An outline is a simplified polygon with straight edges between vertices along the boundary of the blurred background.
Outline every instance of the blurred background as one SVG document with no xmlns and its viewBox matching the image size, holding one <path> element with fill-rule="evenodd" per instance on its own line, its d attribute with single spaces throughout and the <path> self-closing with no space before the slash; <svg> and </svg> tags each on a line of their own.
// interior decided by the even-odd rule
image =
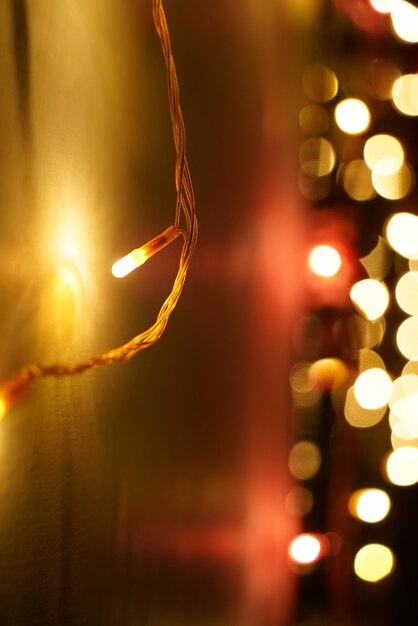
<svg viewBox="0 0 418 626">
<path fill-rule="evenodd" d="M 99 369 L 74 378 L 41 380 L 0 423 L 0 625 L 221 626 L 395 626 L 417 623 L 416 590 L 418 446 L 418 218 L 416 214 L 418 83 L 417 73 L 418 3 L 400 0 L 219 0 L 208 3 L 166 0 L 166 10 L 179 79 L 201 233 L 184 292 L 161 341 L 125 365 Z M 28 362 L 76 361 L 119 345 L 150 326 L 170 290 L 179 264 L 180 244 L 178 240 L 122 281 L 111 276 L 111 263 L 171 225 L 175 206 L 174 153 L 162 51 L 152 23 L 151 0 L 4 1 L 0 3 L 0 237 L 2 253 L 0 276 L 1 379 Z"/>
</svg>

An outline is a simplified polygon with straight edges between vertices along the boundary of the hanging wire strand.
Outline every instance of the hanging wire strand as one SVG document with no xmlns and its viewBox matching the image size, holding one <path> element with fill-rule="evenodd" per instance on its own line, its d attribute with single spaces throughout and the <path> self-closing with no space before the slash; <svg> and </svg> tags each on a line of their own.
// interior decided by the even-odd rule
<svg viewBox="0 0 418 626">
<path fill-rule="evenodd" d="M 162 305 L 155 321 L 149 328 L 119 347 L 112 349 L 76 363 L 57 363 L 49 365 L 35 364 L 31 363 L 24 366 L 0 388 L 0 415 L 20 398 L 35 379 L 51 376 L 58 377 L 75 375 L 103 365 L 126 362 L 140 351 L 156 343 L 162 335 L 182 292 L 193 251 L 197 241 L 198 227 L 192 182 L 186 155 L 186 136 L 184 122 L 180 105 L 179 89 L 176 70 L 171 48 L 170 37 L 162 0 L 153 0 L 153 18 L 155 27 L 160 39 L 167 75 L 168 100 L 176 153 L 175 180 L 177 193 L 173 229 L 176 235 L 182 235 L 183 243 L 178 270 L 170 293 Z"/>
</svg>

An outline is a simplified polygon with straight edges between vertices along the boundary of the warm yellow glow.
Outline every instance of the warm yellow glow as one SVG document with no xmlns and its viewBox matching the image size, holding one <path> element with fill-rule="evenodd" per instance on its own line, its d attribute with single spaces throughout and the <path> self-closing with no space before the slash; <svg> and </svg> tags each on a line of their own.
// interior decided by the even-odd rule
<svg viewBox="0 0 418 626">
<path fill-rule="evenodd" d="M 317 361 L 312 364 L 309 369 L 309 380 L 314 387 L 314 388 L 322 390 L 329 389 L 345 380 L 348 374 L 346 365 L 341 360 L 334 358 L 325 358 Z"/>
<path fill-rule="evenodd" d="M 389 175 L 383 175 L 373 171 L 372 174 L 372 182 L 375 189 L 378 194 L 383 197 L 390 200 L 396 200 L 404 198 L 411 190 L 413 183 L 410 167 L 404 162 L 396 173 Z"/>
<path fill-rule="evenodd" d="M 412 440 L 418 438 L 418 394 L 414 393 L 406 396 L 397 401 L 394 405 L 389 417 L 390 424 L 395 435 L 406 440 Z"/>
<path fill-rule="evenodd" d="M 391 502 L 389 497 L 385 491 L 378 489 L 363 489 L 355 492 L 351 495 L 349 502 L 349 510 L 352 515 L 365 522 L 370 523 L 376 523 L 384 519 L 389 512 L 391 506 Z"/>
<path fill-rule="evenodd" d="M 377 280 L 381 280 L 389 273 L 393 260 L 393 253 L 386 241 L 383 237 L 379 236 L 377 245 L 364 257 L 360 258 L 360 262 L 366 270 L 370 278 L 373 278 Z"/>
<path fill-rule="evenodd" d="M 346 193 L 353 199 L 357 201 L 367 201 L 374 197 L 376 193 L 372 183 L 371 172 L 367 165 L 363 159 L 356 159 L 347 164 L 344 170 L 343 177 L 343 183 Z"/>
<path fill-rule="evenodd" d="M 418 482 L 418 449 L 412 446 L 403 446 L 390 453 L 386 462 L 386 470 L 389 480 L 394 484 L 400 486 L 409 486 Z"/>
<path fill-rule="evenodd" d="M 385 134 L 379 134 L 372 137 L 366 141 L 364 149 L 364 158 L 369 168 L 375 173 L 383 175 L 390 175 L 396 173 L 400 168 L 404 161 L 404 151 L 400 142 L 393 136 Z"/>
<path fill-rule="evenodd" d="M 373 410 L 382 408 L 388 403 L 392 389 L 392 382 L 390 376 L 382 369 L 376 368 L 372 368 L 361 373 L 357 378 L 354 385 L 354 394 L 357 401 L 364 409 Z"/>
<path fill-rule="evenodd" d="M 403 256 L 409 258 L 415 257 L 418 253 L 418 217 L 411 213 L 404 212 L 394 214 L 389 220 L 386 227 L 386 233 L 388 241 L 394 250 Z"/>
<path fill-rule="evenodd" d="M 418 393 L 418 376 L 413 373 L 405 373 L 394 380 L 392 384 L 392 393 L 389 402 L 390 407 L 394 408 L 397 403 L 402 399 L 413 394 Z"/>
<path fill-rule="evenodd" d="M 317 275 L 323 277 L 331 277 L 337 274 L 342 265 L 341 257 L 338 251 L 333 247 L 329 245 L 320 245 L 313 248 L 310 253 L 308 259 L 308 264 L 312 272 Z"/>
<path fill-rule="evenodd" d="M 411 374 L 418 375 L 418 361 L 408 361 L 404 366 L 402 371 L 402 375 L 407 375 Z"/>
<path fill-rule="evenodd" d="M 396 336 L 397 347 L 403 356 L 410 360 L 418 360 L 418 316 L 413 316 L 403 321 L 399 327 Z"/>
<path fill-rule="evenodd" d="M 368 320 L 373 321 L 378 319 L 383 316 L 386 311 L 389 304 L 389 293 L 385 284 L 374 279 L 364 279 L 354 284 L 350 292 L 350 297 L 353 303 L 358 309 Z"/>
<path fill-rule="evenodd" d="M 115 277 L 120 278 L 125 276 L 143 264 L 147 259 L 145 253 L 139 249 L 133 251 L 113 264 L 112 269 L 112 273 Z"/>
<path fill-rule="evenodd" d="M 392 98 L 394 106 L 398 109 L 398 111 L 408 116 L 418 116 L 418 74 L 408 74 L 400 77 L 394 82 L 392 90 Z"/>
<path fill-rule="evenodd" d="M 7 409 L 7 405 L 5 401 L 1 396 L 0 398 L 0 419 L 1 419 L 6 415 Z"/>
<path fill-rule="evenodd" d="M 306 480 L 311 478 L 317 474 L 321 464 L 321 454 L 317 445 L 309 441 L 300 441 L 293 446 L 289 455 L 289 470 L 294 477 L 300 480 Z"/>
<path fill-rule="evenodd" d="M 305 69 L 302 76 L 302 82 L 306 95 L 312 100 L 316 102 L 327 102 L 333 99 L 337 93 L 338 89 L 338 81 L 334 72 L 324 65 L 319 63 L 314 63 Z"/>
<path fill-rule="evenodd" d="M 386 405 L 381 408 L 373 410 L 369 410 L 362 407 L 357 401 L 354 394 L 354 388 L 350 387 L 347 391 L 344 409 L 344 415 L 348 423 L 352 426 L 358 428 L 368 428 L 373 426 L 382 420 L 386 411 Z"/>
<path fill-rule="evenodd" d="M 391 444 L 393 449 L 397 449 L 401 447 L 409 446 L 418 447 L 418 438 L 413 440 L 407 439 L 406 440 L 396 435 L 395 435 L 392 430 L 391 437 Z"/>
<path fill-rule="evenodd" d="M 391 550 L 385 546 L 380 544 L 368 544 L 359 550 L 356 555 L 354 562 L 354 571 L 359 578 L 368 582 L 376 582 L 382 579 L 391 573 L 394 567 L 394 556 Z"/>
<path fill-rule="evenodd" d="M 302 109 L 299 114 L 299 123 L 302 130 L 309 135 L 320 135 L 327 131 L 329 124 L 329 117 L 327 112 L 322 106 L 315 104 L 309 104 Z"/>
<path fill-rule="evenodd" d="M 395 33 L 399 39 L 407 43 L 418 43 L 418 9 L 409 2 L 401 0 L 395 0 L 391 12 L 392 25 Z"/>
<path fill-rule="evenodd" d="M 364 133 L 368 128 L 370 124 L 370 112 L 366 104 L 361 100 L 354 98 L 349 98 L 339 102 L 335 109 L 335 119 L 338 126 L 345 133 L 353 135 L 358 135 Z"/>
<path fill-rule="evenodd" d="M 299 153 L 300 162 L 302 171 L 309 176 L 316 177 L 322 177 L 327 175 L 333 170 L 336 163 L 336 157 L 334 149 L 330 142 L 323 138 L 315 137 L 311 137 L 303 142 L 300 148 Z"/>
<path fill-rule="evenodd" d="M 397 283 L 395 292 L 396 300 L 401 309 L 412 316 L 418 315 L 418 271 L 410 271 L 403 275 Z"/>
<path fill-rule="evenodd" d="M 296 487 L 290 491 L 286 498 L 285 503 L 285 507 L 288 513 L 293 516 L 298 517 L 302 517 L 308 514 L 312 508 L 313 504 L 313 497 L 311 492 L 307 489 L 303 487 Z"/>
<path fill-rule="evenodd" d="M 310 564 L 315 562 L 320 555 L 321 549 L 321 544 L 318 538 L 308 534 L 304 534 L 296 537 L 291 543 L 289 547 L 289 555 L 294 562 L 300 564 Z"/>
<path fill-rule="evenodd" d="M 391 12 L 392 7 L 393 3 L 394 0 L 369 0 L 370 3 L 373 8 L 378 12 L 383 14 L 387 14 Z"/>
</svg>

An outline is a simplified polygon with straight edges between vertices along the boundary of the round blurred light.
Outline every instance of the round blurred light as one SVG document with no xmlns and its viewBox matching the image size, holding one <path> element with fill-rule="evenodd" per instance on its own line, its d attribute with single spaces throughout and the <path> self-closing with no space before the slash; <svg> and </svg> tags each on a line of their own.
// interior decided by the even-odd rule
<svg viewBox="0 0 418 626">
<path fill-rule="evenodd" d="M 354 385 L 354 394 L 357 401 L 362 407 L 369 410 L 373 410 L 383 408 L 388 402 L 391 394 L 392 386 L 392 381 L 386 371 L 376 368 L 372 368 L 361 373 L 357 378 Z"/>
<path fill-rule="evenodd" d="M 398 38 L 407 43 L 418 43 L 418 9 L 409 2 L 401 0 L 396 0 L 391 10 L 391 18 L 394 31 Z"/>
<path fill-rule="evenodd" d="M 310 99 L 317 102 L 327 102 L 333 99 L 337 93 L 338 89 L 338 81 L 334 72 L 324 65 L 319 63 L 314 63 L 305 69 L 302 76 L 302 82 L 305 92 Z"/>
<path fill-rule="evenodd" d="M 409 486 L 418 482 L 418 449 L 411 446 L 403 446 L 391 452 L 386 461 L 386 470 L 389 480 L 394 484 L 400 486 Z"/>
<path fill-rule="evenodd" d="M 317 445 L 309 441 L 300 441 L 294 445 L 289 454 L 289 470 L 294 477 L 300 480 L 308 480 L 317 474 L 321 464 L 321 454 Z"/>
<path fill-rule="evenodd" d="M 400 168 L 404 161 L 404 151 L 400 142 L 393 136 L 385 134 L 379 134 L 372 137 L 366 141 L 364 148 L 364 158 L 369 168 L 375 173 L 383 175 L 390 175 L 396 173 Z"/>
<path fill-rule="evenodd" d="M 342 131 L 348 134 L 355 135 L 361 134 L 367 130 L 370 124 L 370 113 L 366 104 L 361 100 L 354 98 L 349 98 L 339 102 L 335 109 L 335 119 L 338 126 Z"/>
<path fill-rule="evenodd" d="M 368 582 L 376 582 L 382 579 L 392 572 L 394 565 L 394 557 L 392 551 L 388 548 L 380 544 L 368 544 L 359 550 L 356 555 L 354 562 L 354 571 L 359 578 Z"/>
<path fill-rule="evenodd" d="M 418 439 L 412 440 L 406 439 L 408 440 L 406 440 L 395 435 L 392 430 L 391 439 L 391 444 L 393 449 L 397 449 L 401 447 L 409 446 L 418 447 Z"/>
<path fill-rule="evenodd" d="M 315 389 L 324 390 L 330 389 L 335 385 L 343 381 L 347 376 L 347 367 L 341 360 L 334 358 L 325 358 L 317 361 L 312 364 L 309 369 L 309 380 Z"/>
<path fill-rule="evenodd" d="M 418 376 L 412 373 L 407 373 L 395 379 L 392 384 L 392 391 L 391 396 L 389 400 L 389 404 L 392 409 L 401 399 L 414 394 L 418 393 Z"/>
<path fill-rule="evenodd" d="M 289 547 L 289 555 L 293 561 L 299 564 L 311 564 L 317 561 L 321 552 L 321 543 L 317 537 L 309 534 L 302 534 L 293 539 Z"/>
<path fill-rule="evenodd" d="M 298 179 L 299 184 L 299 188 L 304 197 L 313 202 L 317 202 L 323 200 L 328 197 L 331 191 L 332 183 L 333 182 L 331 176 L 327 175 L 319 177 L 308 175 L 302 171 L 300 171 Z"/>
<path fill-rule="evenodd" d="M 401 309 L 410 315 L 418 315 L 418 271 L 410 271 L 403 275 L 398 282 L 396 286 L 395 294 L 397 302 Z"/>
<path fill-rule="evenodd" d="M 392 98 L 394 106 L 403 114 L 409 116 L 418 116 L 418 74 L 408 74 L 400 77 L 394 82 L 392 90 Z"/>
<path fill-rule="evenodd" d="M 311 137 L 303 142 L 300 148 L 299 153 L 300 162 L 302 171 L 309 176 L 318 177 L 326 176 L 328 174 L 333 170 L 336 162 L 336 157 L 334 149 L 330 142 L 323 138 L 315 137 Z"/>
<path fill-rule="evenodd" d="M 400 438 L 408 440 L 416 439 L 418 436 L 418 394 L 412 394 L 402 398 L 397 402 L 395 404 L 390 414 L 390 424 L 394 433 Z"/>
<path fill-rule="evenodd" d="M 408 360 L 418 360 L 418 316 L 413 316 L 408 318 L 402 322 L 398 329 L 396 337 L 396 342 L 399 350 Z"/>
<path fill-rule="evenodd" d="M 308 264 L 312 272 L 317 275 L 323 277 L 331 277 L 337 274 L 340 268 L 342 263 L 340 254 L 335 248 L 329 245 L 318 245 L 313 248 L 309 254 L 308 260 Z"/>
<path fill-rule="evenodd" d="M 315 104 L 309 104 L 300 111 L 299 118 L 299 123 L 302 130 L 309 135 L 320 135 L 327 131 L 329 124 L 329 117 L 327 112 L 322 106 Z"/>
<path fill-rule="evenodd" d="M 378 12 L 384 14 L 388 14 L 391 12 L 393 4 L 393 0 L 369 0 L 370 3 L 373 8 Z"/>
<path fill-rule="evenodd" d="M 285 508 L 289 514 L 295 517 L 302 517 L 308 514 L 312 508 L 313 504 L 313 498 L 312 493 L 308 489 L 301 487 L 296 487 L 290 491 L 286 498 L 285 503 Z"/>
<path fill-rule="evenodd" d="M 351 198 L 357 201 L 367 201 L 374 197 L 376 193 L 372 183 L 371 173 L 364 160 L 362 159 L 356 159 L 347 164 L 344 170 L 343 181 L 345 190 Z"/>
<path fill-rule="evenodd" d="M 397 200 L 405 197 L 411 189 L 413 181 L 410 169 L 404 162 L 396 173 L 388 175 L 383 175 L 373 171 L 372 174 L 372 182 L 375 189 L 380 196 L 390 200 Z"/>
<path fill-rule="evenodd" d="M 355 428 L 368 428 L 373 426 L 382 420 L 386 412 L 386 405 L 382 408 L 373 410 L 369 410 L 362 407 L 357 401 L 354 394 L 354 388 L 350 387 L 347 391 L 344 409 L 344 415 L 348 423 Z"/>
<path fill-rule="evenodd" d="M 385 284 L 374 279 L 364 279 L 354 284 L 350 292 L 350 297 L 353 303 L 368 320 L 373 321 L 378 319 L 383 316 L 386 311 L 389 304 L 389 293 Z"/>
<path fill-rule="evenodd" d="M 394 214 L 389 220 L 386 229 L 387 238 L 393 249 L 404 257 L 411 258 L 418 254 L 418 217 L 410 213 L 404 212 Z"/>
<path fill-rule="evenodd" d="M 377 489 L 362 489 L 353 493 L 349 501 L 349 509 L 351 514 L 361 520 L 368 523 L 376 523 L 384 519 L 387 515 L 390 509 L 391 504 L 389 496 L 383 490 Z"/>
<path fill-rule="evenodd" d="M 398 67 L 393 63 L 385 59 L 375 59 L 369 66 L 368 70 L 370 87 L 373 96 L 381 100 L 390 100 L 392 97 L 393 84 L 396 79 L 400 77 L 401 73 Z"/>
</svg>

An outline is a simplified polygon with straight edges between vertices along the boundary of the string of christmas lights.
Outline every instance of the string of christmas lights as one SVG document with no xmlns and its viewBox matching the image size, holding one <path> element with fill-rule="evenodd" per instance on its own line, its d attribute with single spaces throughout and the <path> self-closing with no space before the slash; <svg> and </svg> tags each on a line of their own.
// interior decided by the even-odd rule
<svg viewBox="0 0 418 626">
<path fill-rule="evenodd" d="M 155 321 L 150 327 L 121 346 L 96 355 L 76 363 L 57 363 L 48 365 L 29 363 L 24 366 L 0 387 L 0 418 L 4 415 L 26 392 L 35 380 L 49 376 L 59 377 L 76 375 L 99 366 L 117 363 L 125 363 L 140 351 L 156 343 L 162 335 L 170 317 L 181 295 L 197 238 L 198 227 L 192 182 L 186 155 L 186 136 L 184 122 L 180 105 L 179 89 L 175 64 L 171 49 L 170 36 L 162 0 L 153 0 L 153 16 L 154 24 L 160 40 L 166 68 L 169 107 L 176 153 L 175 180 L 177 193 L 174 220 L 174 224 L 143 246 L 132 251 L 113 265 L 112 270 L 113 275 L 120 278 L 134 270 L 180 235 L 183 237 L 183 244 L 177 273 L 170 293 L 162 305 Z"/>
</svg>

